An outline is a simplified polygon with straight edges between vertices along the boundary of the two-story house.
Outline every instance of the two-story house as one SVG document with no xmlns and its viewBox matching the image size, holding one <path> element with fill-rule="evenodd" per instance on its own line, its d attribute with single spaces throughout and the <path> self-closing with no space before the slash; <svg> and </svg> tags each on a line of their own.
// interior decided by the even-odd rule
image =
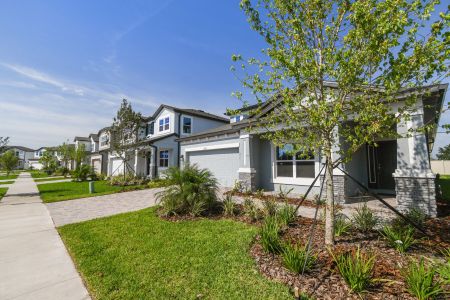
<svg viewBox="0 0 450 300">
<path fill-rule="evenodd" d="M 137 175 L 155 178 L 162 174 L 162 172 L 172 166 L 180 166 L 180 145 L 177 139 L 217 127 L 229 123 L 228 119 L 223 117 L 208 113 L 201 110 L 191 109 L 183 109 L 165 105 L 161 105 L 154 114 L 144 119 L 144 126 L 138 133 L 140 138 L 139 147 L 129 157 L 128 166 Z M 116 175 L 123 174 L 125 167 L 121 159 L 110 152 L 108 160 L 108 175 Z M 110 138 L 108 131 L 103 132 L 105 144 Z M 99 132 L 100 150 L 102 150 L 102 137 Z"/>
<path fill-rule="evenodd" d="M 13 151 L 16 157 L 18 158 L 17 169 L 28 169 L 29 167 L 29 159 L 34 158 L 34 150 L 26 147 L 20 146 L 11 146 L 7 147 L 7 150 L 12 151 Z"/>
<path fill-rule="evenodd" d="M 28 160 L 28 168 L 33 169 L 39 170 L 43 168 L 43 166 L 39 161 L 40 159 L 44 154 L 47 150 L 47 147 L 41 147 L 35 150 L 34 151 L 32 157 L 31 156 Z"/>
<path fill-rule="evenodd" d="M 90 164 L 94 169 L 95 173 L 102 173 L 102 157 L 99 151 L 99 135 L 97 134 L 91 134 L 89 135 L 90 145 L 91 143 L 89 157 L 88 159 Z"/>
</svg>

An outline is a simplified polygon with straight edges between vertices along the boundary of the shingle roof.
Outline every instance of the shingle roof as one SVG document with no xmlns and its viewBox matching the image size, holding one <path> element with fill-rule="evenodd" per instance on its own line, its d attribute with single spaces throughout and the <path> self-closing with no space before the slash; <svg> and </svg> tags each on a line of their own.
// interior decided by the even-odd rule
<svg viewBox="0 0 450 300">
<path fill-rule="evenodd" d="M 90 133 L 89 138 L 91 138 L 96 142 L 98 142 L 99 138 L 98 139 L 98 134 L 91 134 Z"/>
<path fill-rule="evenodd" d="M 21 146 L 8 146 L 5 148 L 9 149 L 13 149 L 13 148 L 21 150 L 27 152 L 32 152 L 36 151 L 32 149 L 27 147 Z"/>
<path fill-rule="evenodd" d="M 146 120 L 150 120 L 155 118 L 163 108 L 167 108 L 173 110 L 177 112 L 201 117 L 226 123 L 230 122 L 229 121 L 229 119 L 224 117 L 209 113 L 202 110 L 186 108 L 180 108 L 168 105 L 162 104 L 155 112 L 152 116 L 147 117 Z"/>
<path fill-rule="evenodd" d="M 76 136 L 74 139 L 74 143 L 76 141 L 90 141 L 90 138 L 88 137 L 80 137 Z"/>
</svg>

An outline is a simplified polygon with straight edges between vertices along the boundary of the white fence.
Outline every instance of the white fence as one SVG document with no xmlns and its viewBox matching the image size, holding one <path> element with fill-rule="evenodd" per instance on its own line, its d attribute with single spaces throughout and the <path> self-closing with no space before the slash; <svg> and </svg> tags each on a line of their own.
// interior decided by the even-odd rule
<svg viewBox="0 0 450 300">
<path fill-rule="evenodd" d="M 433 173 L 437 174 L 446 175 L 450 175 L 450 160 L 431 160 L 431 168 L 433 172 Z"/>
</svg>

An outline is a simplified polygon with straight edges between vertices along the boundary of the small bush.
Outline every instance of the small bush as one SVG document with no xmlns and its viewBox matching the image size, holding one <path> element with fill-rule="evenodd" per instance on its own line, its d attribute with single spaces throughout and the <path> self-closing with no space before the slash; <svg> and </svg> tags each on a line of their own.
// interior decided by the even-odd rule
<svg viewBox="0 0 450 300">
<path fill-rule="evenodd" d="M 142 185 L 147 184 L 148 180 L 144 178 L 139 176 L 135 176 L 134 174 L 130 173 L 129 173 L 125 175 L 126 176 L 120 175 L 114 176 L 110 178 L 110 185 L 117 186 L 123 186 Z"/>
<path fill-rule="evenodd" d="M 391 247 L 395 248 L 398 251 L 402 253 L 406 252 L 409 248 L 417 242 L 415 238 L 414 239 L 414 234 L 415 230 L 411 227 L 408 226 L 402 229 L 391 226 L 385 226 L 381 232 L 381 233 Z"/>
<path fill-rule="evenodd" d="M 263 211 L 265 216 L 275 216 L 277 212 L 278 208 L 276 201 L 272 198 L 267 199 L 263 200 Z"/>
<path fill-rule="evenodd" d="M 450 284 L 450 260 L 448 260 L 448 261 L 440 266 L 437 270 L 441 278 L 446 284 Z"/>
<path fill-rule="evenodd" d="M 183 169 L 172 167 L 167 170 L 165 179 L 168 183 L 168 187 L 162 191 L 158 192 L 156 196 L 162 207 L 162 211 L 164 215 L 188 215 L 197 216 L 214 207 L 217 203 L 216 193 L 218 188 L 217 181 L 210 171 L 205 169 L 200 169 L 195 165 L 185 165 Z"/>
<path fill-rule="evenodd" d="M 234 193 L 242 193 L 244 190 L 244 185 L 242 181 L 236 180 L 234 183 L 234 185 L 231 192 Z"/>
<path fill-rule="evenodd" d="M 150 181 L 149 180 L 148 184 L 147 184 L 149 188 L 157 188 L 164 187 L 168 186 L 168 181 L 164 179 L 154 179 Z"/>
<path fill-rule="evenodd" d="M 284 204 L 284 205 L 279 208 L 276 214 L 277 219 L 280 225 L 283 226 L 287 226 L 293 222 L 296 218 L 296 216 L 295 207 L 287 203 Z"/>
<path fill-rule="evenodd" d="M 335 236 L 341 236 L 348 232 L 349 231 L 351 227 L 351 223 L 348 221 L 347 221 L 345 216 L 340 214 L 336 216 L 335 221 L 334 228 Z"/>
<path fill-rule="evenodd" d="M 360 231 L 364 233 L 366 233 L 372 231 L 379 223 L 379 219 L 373 212 L 370 208 L 368 208 L 366 203 L 362 204 L 364 205 L 357 207 L 356 212 L 352 215 L 354 227 Z"/>
<path fill-rule="evenodd" d="M 293 191 L 293 188 L 287 190 L 283 190 L 283 189 L 280 184 L 278 193 L 277 197 L 283 200 L 287 199 L 288 195 Z"/>
<path fill-rule="evenodd" d="M 258 198 L 262 199 L 264 196 L 264 191 L 265 193 L 264 189 L 259 189 L 255 192 L 255 196 Z"/>
<path fill-rule="evenodd" d="M 360 293 L 364 291 L 369 287 L 373 280 L 372 277 L 375 264 L 376 256 L 374 255 L 361 252 L 359 246 L 357 249 L 350 252 L 343 253 L 336 256 L 332 253 L 331 253 L 339 271 L 342 276 L 350 288 L 353 292 Z"/>
<path fill-rule="evenodd" d="M 86 181 L 87 179 L 92 177 L 95 176 L 95 173 L 92 167 L 88 165 L 80 165 L 73 171 L 72 176 L 75 181 Z"/>
<path fill-rule="evenodd" d="M 417 225 L 422 227 L 423 226 L 425 222 L 427 217 L 426 214 L 419 209 L 415 208 L 411 208 L 405 215 L 405 217 L 409 220 L 410 220 Z M 404 219 L 400 217 L 396 217 L 392 222 L 392 226 L 399 228 L 402 228 L 406 226 L 412 226 L 411 224 Z"/>
<path fill-rule="evenodd" d="M 442 283 L 434 280 L 436 273 L 436 269 L 433 267 L 427 267 L 424 262 L 422 257 L 419 262 L 411 262 L 407 268 L 403 272 L 407 289 L 409 293 L 421 300 L 433 299 L 440 294 L 442 294 L 443 290 L 441 287 Z"/>
<path fill-rule="evenodd" d="M 307 272 L 311 270 L 314 266 L 316 261 L 316 256 L 310 252 L 307 256 L 307 251 L 306 246 L 294 245 L 288 243 L 283 246 L 283 250 L 281 255 L 282 257 L 283 264 L 286 268 L 295 273 L 299 274 L 303 271 Z"/>
<path fill-rule="evenodd" d="M 269 253 L 277 254 L 281 253 L 283 248 L 281 239 L 279 235 L 280 227 L 276 218 L 272 217 L 267 217 L 264 221 L 260 229 L 261 243 L 264 250 Z"/>
<path fill-rule="evenodd" d="M 243 207 L 243 211 L 244 215 L 248 217 L 253 221 L 257 221 L 260 217 L 260 212 L 258 208 L 256 206 L 252 199 L 248 198 L 245 198 L 244 200 Z"/>
<path fill-rule="evenodd" d="M 232 198 L 232 196 L 231 194 L 227 194 L 222 204 L 224 216 L 234 216 L 235 214 L 236 209 L 236 205 Z"/>
</svg>

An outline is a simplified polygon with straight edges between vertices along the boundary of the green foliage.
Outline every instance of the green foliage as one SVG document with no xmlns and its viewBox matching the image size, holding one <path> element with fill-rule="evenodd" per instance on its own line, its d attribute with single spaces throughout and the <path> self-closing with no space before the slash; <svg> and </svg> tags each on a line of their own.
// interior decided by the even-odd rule
<svg viewBox="0 0 450 300">
<path fill-rule="evenodd" d="M 1 168 L 5 171 L 8 177 L 11 172 L 17 165 L 19 159 L 11 149 L 0 156 L 0 164 Z"/>
<path fill-rule="evenodd" d="M 66 177 L 70 174 L 70 170 L 67 168 L 63 166 L 59 167 L 58 167 L 55 172 L 55 175 L 60 175 Z"/>
<path fill-rule="evenodd" d="M 89 177 L 91 180 L 95 180 L 97 179 L 96 175 L 92 166 L 88 165 L 78 165 L 74 171 L 73 169 L 72 176 L 73 180 L 76 181 L 86 181 Z"/>
<path fill-rule="evenodd" d="M 287 203 L 285 203 L 285 204 L 278 208 L 277 212 L 276 213 L 276 217 L 280 226 L 287 226 L 292 223 L 296 219 L 295 208 L 291 205 Z"/>
<path fill-rule="evenodd" d="M 264 250 L 269 253 L 278 254 L 282 252 L 283 248 L 281 239 L 279 235 L 280 227 L 278 220 L 274 217 L 266 217 L 260 229 L 261 244 Z"/>
<path fill-rule="evenodd" d="M 52 175 L 56 170 L 58 166 L 57 158 L 53 152 L 54 151 L 47 150 L 45 151 L 44 151 L 39 161 L 42 165 L 42 170 L 48 175 Z"/>
<path fill-rule="evenodd" d="M 411 221 L 417 225 L 422 227 L 423 226 L 425 222 L 427 217 L 425 213 L 419 209 L 415 208 L 411 208 L 404 214 L 407 219 Z M 411 224 L 404 219 L 398 216 L 392 222 L 392 226 L 399 228 L 402 228 L 406 226 L 412 226 Z"/>
<path fill-rule="evenodd" d="M 263 189 L 258 189 L 255 193 L 254 195 L 258 198 L 261 199 L 264 197 L 265 190 Z"/>
<path fill-rule="evenodd" d="M 277 212 L 278 208 L 278 206 L 276 202 L 273 198 L 270 198 L 262 200 L 263 204 L 263 212 L 265 216 L 275 216 Z"/>
<path fill-rule="evenodd" d="M 359 246 L 357 249 L 349 252 L 338 254 L 337 256 L 331 252 L 334 260 L 340 273 L 350 288 L 353 292 L 360 293 L 366 290 L 370 286 L 373 281 L 373 272 L 376 260 L 376 256 L 369 253 L 365 253 L 361 252 Z"/>
<path fill-rule="evenodd" d="M 387 241 L 390 246 L 394 248 L 398 251 L 402 253 L 406 252 L 411 246 L 417 243 L 417 241 L 414 237 L 414 232 L 415 232 L 414 228 L 408 226 L 403 228 L 394 227 L 390 226 L 385 226 L 381 232 L 381 233 Z"/>
<path fill-rule="evenodd" d="M 146 178 L 129 173 L 128 173 L 124 175 L 119 175 L 110 177 L 110 184 L 116 186 L 125 186 L 140 185 L 144 185 L 148 183 L 148 179 L 146 179 Z"/>
<path fill-rule="evenodd" d="M 243 193 L 244 191 L 244 186 L 242 181 L 236 180 L 234 183 L 233 187 L 231 192 L 234 193 Z"/>
<path fill-rule="evenodd" d="M 317 259 L 313 252 L 309 252 L 307 255 L 307 249 L 306 245 L 304 246 L 297 244 L 294 245 L 289 243 L 284 244 L 282 253 L 281 253 L 283 264 L 286 268 L 293 272 L 299 274 L 303 272 L 301 271 L 307 272 L 311 270 L 314 266 Z"/>
<path fill-rule="evenodd" d="M 365 202 L 363 205 L 358 207 L 355 212 L 352 216 L 352 221 L 355 228 L 360 231 L 364 233 L 366 233 L 372 231 L 379 223 L 379 219 L 367 205 Z"/>
<path fill-rule="evenodd" d="M 450 259 L 446 261 L 448 262 L 441 264 L 437 270 L 437 273 L 438 271 L 440 277 L 446 284 L 450 284 Z"/>
<path fill-rule="evenodd" d="M 403 270 L 403 274 L 408 292 L 418 298 L 418 300 L 422 300 L 435 299 L 438 295 L 442 294 L 443 290 L 441 286 L 441 282 L 435 280 L 436 273 L 436 269 L 432 266 L 426 266 L 423 258 L 421 258 L 418 263 L 416 262 L 411 262 L 407 268 Z"/>
<path fill-rule="evenodd" d="M 335 220 L 335 224 L 334 228 L 335 236 L 341 236 L 345 234 L 350 230 L 351 226 L 351 222 L 347 221 L 345 215 L 340 214 L 336 216 Z"/>
<path fill-rule="evenodd" d="M 169 184 L 167 180 L 163 179 L 153 179 L 149 182 L 148 183 L 148 187 L 151 188 L 156 188 L 165 187 Z"/>
<path fill-rule="evenodd" d="M 63 172 L 64 177 L 66 177 L 68 175 L 68 169 L 69 163 L 72 158 L 74 151 L 74 146 L 67 143 L 63 143 L 63 144 L 57 147 L 57 152 L 59 157 L 62 164 L 62 168 L 66 168 L 67 172 Z"/>
<path fill-rule="evenodd" d="M 243 207 L 243 211 L 244 215 L 248 217 L 253 221 L 257 221 L 261 217 L 261 213 L 254 202 L 251 198 L 245 198 L 244 200 Z"/>
<path fill-rule="evenodd" d="M 163 214 L 168 215 L 184 215 L 188 214 L 193 216 L 197 216 L 210 209 L 217 204 L 216 192 L 218 188 L 217 181 L 210 171 L 206 169 L 200 169 L 195 165 L 190 165 L 186 164 L 182 169 L 174 167 L 170 168 L 166 171 L 165 178 L 169 186 L 162 191 L 157 193 L 157 198 L 162 206 Z"/>
<path fill-rule="evenodd" d="M 234 216 L 236 213 L 236 204 L 233 200 L 232 195 L 231 193 L 228 193 L 223 201 L 222 206 L 223 208 L 223 212 L 225 216 Z"/>
<path fill-rule="evenodd" d="M 442 160 L 450 160 L 450 144 L 444 147 L 439 147 L 438 152 L 436 155 L 437 159 Z"/>
<path fill-rule="evenodd" d="M 9 142 L 9 137 L 0 137 L 0 155 L 7 149 L 7 145 Z"/>
<path fill-rule="evenodd" d="M 87 154 L 86 148 L 85 144 L 79 144 L 78 147 L 76 147 L 70 148 L 71 158 L 74 160 L 76 167 L 80 166 L 81 164 L 86 162 Z"/>
<path fill-rule="evenodd" d="M 287 189 L 286 190 L 282 188 L 282 187 L 280 184 L 278 193 L 277 195 L 279 199 L 286 200 L 289 195 L 293 190 L 293 188 Z"/>
</svg>

